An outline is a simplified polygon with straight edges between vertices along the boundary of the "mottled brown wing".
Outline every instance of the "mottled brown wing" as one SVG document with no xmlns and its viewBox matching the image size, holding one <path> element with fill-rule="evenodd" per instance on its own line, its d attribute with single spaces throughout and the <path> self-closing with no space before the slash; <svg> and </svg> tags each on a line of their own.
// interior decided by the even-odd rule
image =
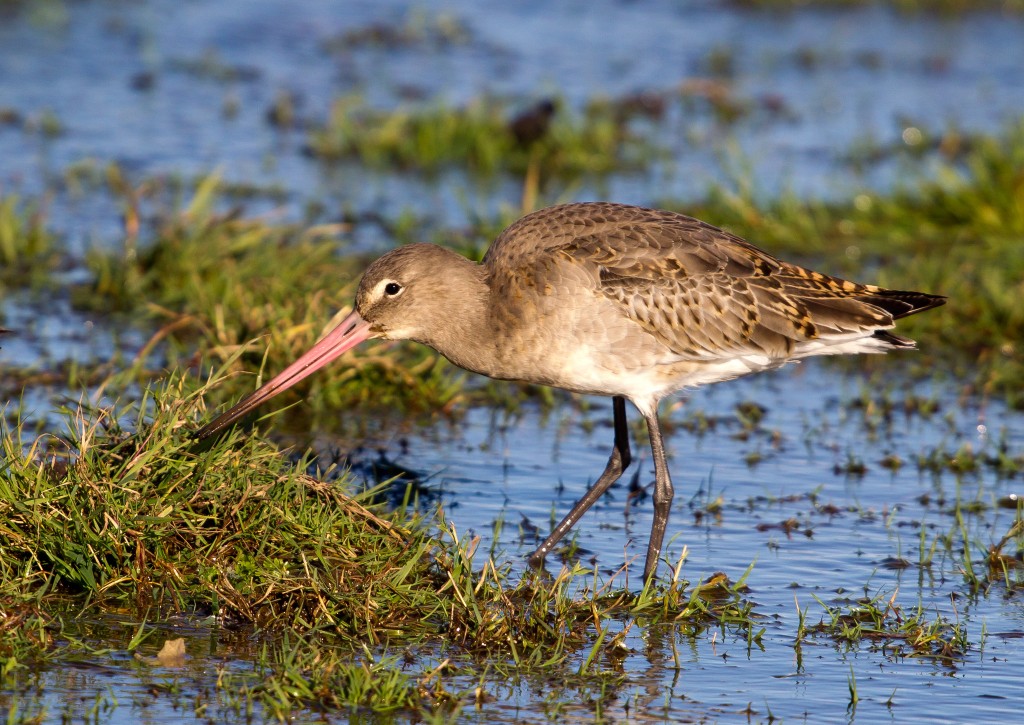
<svg viewBox="0 0 1024 725">
<path fill-rule="evenodd" d="M 564 256 L 599 270 L 599 291 L 620 304 L 627 315 L 678 355 L 695 359 L 715 359 L 730 354 L 764 354 L 774 359 L 789 356 L 797 344 L 824 335 L 869 334 L 872 330 L 892 327 L 894 313 L 872 302 L 871 297 L 886 291 L 822 275 L 781 261 L 739 238 L 693 218 L 669 212 L 607 204 L 566 205 L 528 217 L 504 239 L 505 257 L 525 259 L 538 248 L 527 240 L 543 238 L 545 253 Z"/>
<path fill-rule="evenodd" d="M 718 358 L 730 354 L 765 354 L 774 359 L 791 355 L 798 343 L 818 338 L 866 335 L 893 327 L 894 319 L 943 304 L 946 298 L 922 293 L 897 291 L 846 281 L 781 261 L 740 238 L 691 217 L 666 211 L 600 202 L 556 206 L 530 214 L 509 227 L 494 243 L 483 260 L 515 278 L 518 271 L 548 269 L 558 257 L 597 270 L 596 291 L 619 303 L 627 315 L 676 353 L 694 359 Z"/>
</svg>

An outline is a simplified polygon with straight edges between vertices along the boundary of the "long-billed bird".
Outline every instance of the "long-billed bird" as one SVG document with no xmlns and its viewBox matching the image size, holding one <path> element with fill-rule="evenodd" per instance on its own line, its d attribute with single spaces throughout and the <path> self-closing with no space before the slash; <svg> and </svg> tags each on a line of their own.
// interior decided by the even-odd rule
<svg viewBox="0 0 1024 725">
<path fill-rule="evenodd" d="M 526 382 L 613 398 L 614 445 L 604 472 L 529 558 L 538 565 L 595 501 L 618 479 L 631 460 L 624 400 L 630 400 L 646 419 L 655 469 L 654 517 L 644 568 L 645 582 L 655 575 L 674 495 L 657 414 L 659 400 L 676 391 L 776 368 L 788 362 L 819 355 L 874 353 L 913 348 L 915 342 L 889 332 L 897 319 L 945 304 L 945 297 L 851 282 L 784 262 L 740 238 L 701 221 L 677 213 L 610 203 L 575 203 L 547 208 L 523 217 L 500 234 L 479 264 L 433 244 L 410 244 L 387 253 L 369 266 L 359 284 L 353 312 L 297 361 L 196 433 L 201 438 L 211 436 L 368 338 L 413 340 L 430 346 L 458 366 L 493 378 Z"/>
</svg>

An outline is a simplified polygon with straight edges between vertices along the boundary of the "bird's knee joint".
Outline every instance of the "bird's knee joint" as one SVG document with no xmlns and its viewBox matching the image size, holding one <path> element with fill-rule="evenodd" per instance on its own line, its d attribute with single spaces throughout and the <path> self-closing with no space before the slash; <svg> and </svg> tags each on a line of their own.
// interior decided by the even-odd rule
<svg viewBox="0 0 1024 725">
<path fill-rule="evenodd" d="M 669 506 L 674 498 L 674 489 L 670 483 L 667 487 L 656 487 L 653 496 L 653 501 L 656 506 Z"/>
</svg>

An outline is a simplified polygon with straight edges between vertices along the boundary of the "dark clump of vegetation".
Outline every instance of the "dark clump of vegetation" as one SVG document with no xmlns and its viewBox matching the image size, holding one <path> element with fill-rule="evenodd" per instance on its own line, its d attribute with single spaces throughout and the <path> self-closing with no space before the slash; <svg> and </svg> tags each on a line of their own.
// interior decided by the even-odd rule
<svg viewBox="0 0 1024 725">
<path fill-rule="evenodd" d="M 910 612 L 897 604 L 895 594 L 888 601 L 880 596 L 867 598 L 845 605 L 829 606 L 820 602 L 825 610 L 822 620 L 809 630 L 813 633 L 829 636 L 841 645 L 856 646 L 866 642 L 871 646 L 880 646 L 889 657 L 924 657 L 952 665 L 966 656 L 969 646 L 965 627 L 940 616 L 930 621 L 922 606 Z"/>
<path fill-rule="evenodd" d="M 324 42 L 323 46 L 328 52 L 343 54 L 362 48 L 372 48 L 388 50 L 422 47 L 439 50 L 469 43 L 472 38 L 472 33 L 462 20 L 455 16 L 447 14 L 432 15 L 419 11 L 411 11 L 398 23 L 376 22 L 348 29 Z"/>
</svg>

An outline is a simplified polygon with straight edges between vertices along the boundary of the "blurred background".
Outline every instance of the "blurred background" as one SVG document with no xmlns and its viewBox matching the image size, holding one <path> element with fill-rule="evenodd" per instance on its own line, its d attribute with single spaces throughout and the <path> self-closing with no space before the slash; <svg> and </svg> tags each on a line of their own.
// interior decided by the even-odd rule
<svg viewBox="0 0 1024 725">
<path fill-rule="evenodd" d="M 530 141 L 496 138 L 504 121 L 553 103 L 539 169 L 542 200 L 609 198 L 629 203 L 690 202 L 707 197 L 710 187 L 747 185 L 761 200 L 788 194 L 846 200 L 862 189 L 888 190 L 899 184 L 908 157 L 950 160 L 972 134 L 1001 132 L 1018 121 L 1024 104 L 1024 24 L 1009 2 L 786 2 L 613 1 L 541 3 L 272 2 L 7 2 L 0 4 L 0 156 L 0 188 L 6 196 L 47 197 L 48 220 L 74 248 L 117 241 L 116 211 L 95 197 L 70 209 L 86 179 L 113 163 L 134 183 L 163 175 L 187 182 L 217 169 L 227 183 L 246 187 L 256 199 L 250 205 L 306 221 L 337 220 L 340 214 L 393 218 L 412 212 L 435 224 L 454 225 L 503 205 L 519 206 Z"/>
</svg>

